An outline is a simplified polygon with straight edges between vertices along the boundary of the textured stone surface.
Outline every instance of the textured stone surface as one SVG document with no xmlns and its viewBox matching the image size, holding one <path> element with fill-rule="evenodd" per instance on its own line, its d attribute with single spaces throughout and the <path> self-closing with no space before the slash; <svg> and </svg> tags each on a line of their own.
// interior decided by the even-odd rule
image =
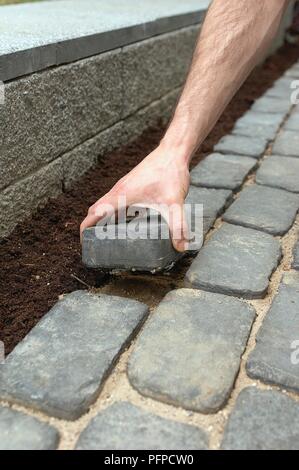
<svg viewBox="0 0 299 470">
<path fill-rule="evenodd" d="M 58 432 L 51 426 L 39 421 L 35 418 L 18 411 L 7 408 L 0 407 L 0 450 L 53 450 L 57 448 L 59 437 Z"/>
<path fill-rule="evenodd" d="M 82 247 L 82 260 L 84 265 L 90 268 L 98 268 L 112 270 L 114 269 L 125 270 L 157 272 L 171 267 L 181 256 L 173 247 L 167 222 L 154 215 L 150 221 L 145 217 L 139 217 L 139 222 L 135 219 L 128 222 L 124 222 L 117 224 L 111 223 L 107 228 L 108 233 L 112 231 L 112 237 L 103 238 L 102 227 L 92 227 L 85 230 L 83 234 Z"/>
<path fill-rule="evenodd" d="M 1 107 L 2 118 L 6 126 L 0 126 L 0 139 L 5 150 L 1 152 L 0 188 L 7 186 L 12 182 L 23 177 L 35 169 L 47 163 L 112 125 L 120 119 L 120 111 L 122 107 L 123 87 L 121 77 L 121 68 L 120 49 L 71 64 L 49 70 L 39 74 L 35 74 L 7 84 L 5 88 L 5 105 Z"/>
<path fill-rule="evenodd" d="M 293 79 L 299 79 L 299 68 L 298 64 L 295 64 L 294 66 L 287 70 L 287 72 L 285 74 L 286 77 L 291 77 Z"/>
<path fill-rule="evenodd" d="M 163 35 L 125 47 L 121 53 L 123 75 L 122 79 L 124 84 L 123 99 L 123 117 L 128 116 L 138 109 L 148 104 L 166 94 L 183 83 L 191 60 L 195 42 L 198 32 L 198 27 L 189 27 L 176 32 Z"/>
<path fill-rule="evenodd" d="M 191 171 L 191 183 L 196 186 L 215 188 L 223 188 L 235 190 L 241 186 L 247 175 L 256 165 L 256 160 L 248 157 L 233 155 L 223 155 L 215 153 L 208 156 Z"/>
<path fill-rule="evenodd" d="M 294 131 L 299 131 L 299 114 L 297 113 L 293 113 L 287 120 L 284 125 L 284 129 Z"/>
<path fill-rule="evenodd" d="M 272 156 L 263 161 L 256 175 L 256 181 L 258 184 L 284 189 L 292 192 L 299 193 L 299 162 L 296 158 L 288 157 L 276 156 Z"/>
<path fill-rule="evenodd" d="M 23 341 L 19 343 L 0 368 L 0 398 L 33 407 L 53 416 L 66 419 L 75 419 L 85 412 L 97 396 L 108 372 L 147 314 L 147 306 L 136 301 L 112 296 L 90 294 L 85 291 L 77 291 L 68 295 L 54 306 L 51 310 L 33 329 Z"/>
<path fill-rule="evenodd" d="M 3 190 L 0 194 L 0 239 L 10 233 L 16 225 L 30 215 L 33 210 L 47 201 L 49 197 L 56 197 L 62 192 L 63 171 L 61 159 L 58 159 L 38 171 Z"/>
<path fill-rule="evenodd" d="M 237 299 L 221 295 L 187 289 L 181 289 L 167 294 L 147 323 L 136 343 L 135 348 L 129 361 L 128 374 L 131 383 L 141 393 L 152 398 L 189 409 L 206 413 L 215 412 L 224 405 L 230 394 L 240 363 L 240 357 L 245 347 L 250 328 L 255 314 L 254 309 Z"/>
<path fill-rule="evenodd" d="M 221 215 L 227 206 L 232 200 L 232 193 L 230 190 L 218 189 L 219 190 L 208 188 L 198 188 L 192 185 L 191 184 L 188 195 L 186 199 L 186 203 L 193 204 L 203 204 L 203 235 L 206 235 L 209 230 L 213 225 L 217 217 Z"/>
<path fill-rule="evenodd" d="M 124 142 L 127 142 L 141 135 L 143 131 L 152 126 L 157 124 L 158 119 L 162 121 L 162 125 L 166 125 L 171 115 L 178 98 L 180 90 L 180 88 L 177 88 L 168 93 L 160 99 L 141 109 L 132 115 L 127 117 L 123 122 L 123 130 L 122 128 Z"/>
<path fill-rule="evenodd" d="M 242 117 L 237 120 L 236 126 L 240 127 L 257 126 L 269 126 L 276 130 L 281 126 L 282 120 L 281 116 L 277 114 L 266 113 L 256 112 L 250 110 L 245 113 Z"/>
<path fill-rule="evenodd" d="M 226 427 L 222 444 L 222 449 L 227 450 L 299 450 L 299 404 L 295 401 L 277 391 L 264 391 L 258 390 L 253 387 L 248 387 L 240 393 L 237 402 Z"/>
<path fill-rule="evenodd" d="M 5 6 L 1 12 L 0 70 L 0 80 L 6 80 L 54 65 L 73 61 L 109 50 L 190 25 L 195 24 L 202 20 L 209 4 L 209 0 L 187 0 L 183 2 L 168 0 L 154 4 L 149 0 L 144 0 L 141 5 L 140 0 L 131 0 L 129 6 L 127 0 L 104 0 L 100 3 L 96 0 L 75 0 L 71 1 L 47 2 L 15 7 Z"/>
<path fill-rule="evenodd" d="M 296 217 L 297 212 L 299 208 L 299 195 L 290 193 L 283 190 L 257 185 L 253 185 L 243 189 L 239 197 L 229 208 L 223 216 L 224 221 L 247 227 L 260 230 L 276 236 L 285 234 L 291 227 Z"/>
<path fill-rule="evenodd" d="M 241 135 L 250 137 L 254 136 L 259 137 L 266 138 L 268 142 L 273 141 L 277 132 L 277 128 L 276 126 L 257 124 L 247 124 L 249 125 L 239 124 L 237 120 L 237 122 L 232 132 L 235 135 Z"/>
<path fill-rule="evenodd" d="M 265 294 L 267 290 L 271 274 L 278 264 L 281 254 L 280 243 L 270 235 L 255 230 L 228 224 L 224 224 L 219 230 L 214 233 L 207 243 L 201 250 L 193 262 L 186 275 L 186 284 L 196 288 L 201 288 L 209 291 L 216 292 L 248 298 L 262 298 Z"/>
<path fill-rule="evenodd" d="M 257 335 L 255 348 L 249 357 L 246 366 L 248 374 L 252 377 L 257 378 L 267 383 L 271 383 L 299 392 L 299 354 L 295 352 L 299 347 L 299 273 L 295 272 L 291 272 L 284 275 L 277 295 L 274 300 L 270 309 Z"/>
<path fill-rule="evenodd" d="M 138 408 L 127 402 L 118 402 L 101 412 L 94 418 L 81 435 L 77 444 L 76 448 L 80 450 L 144 450 L 148 449 L 153 450 L 202 450 L 208 448 L 208 439 L 206 435 L 202 430 L 195 427 L 159 417 L 151 413 Z"/>
<path fill-rule="evenodd" d="M 125 143 L 123 133 L 123 123 L 122 121 L 118 123 L 88 140 L 71 151 L 64 154 L 61 158 L 63 166 L 63 175 L 64 187 L 67 189 L 71 187 L 73 183 L 79 179 L 92 167 L 96 165 L 99 159 L 104 153 L 109 152 Z"/>
<path fill-rule="evenodd" d="M 293 263 L 292 265 L 294 269 L 299 270 L 299 241 L 298 241 L 295 246 L 293 252 Z"/>
<path fill-rule="evenodd" d="M 266 97 L 262 96 L 262 97 L 256 100 L 251 109 L 255 112 L 276 113 L 280 114 L 283 119 L 290 109 L 292 105 L 289 98 L 284 98 Z"/>
<path fill-rule="evenodd" d="M 274 155 L 290 156 L 299 158 L 299 133 L 293 131 L 283 130 L 278 136 L 273 146 L 272 151 Z"/>
<path fill-rule="evenodd" d="M 222 138 L 217 145 L 214 146 L 214 151 L 216 152 L 228 154 L 245 155 L 250 156 L 255 158 L 259 158 L 264 152 L 266 148 L 268 142 L 266 138 L 260 137 L 253 137 L 243 136 L 232 134 L 234 135 L 228 135 Z"/>
</svg>

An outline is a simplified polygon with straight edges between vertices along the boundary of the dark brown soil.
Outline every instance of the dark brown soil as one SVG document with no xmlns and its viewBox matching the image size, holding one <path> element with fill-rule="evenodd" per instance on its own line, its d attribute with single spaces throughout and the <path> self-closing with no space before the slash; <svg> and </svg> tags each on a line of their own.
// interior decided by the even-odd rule
<svg viewBox="0 0 299 470">
<path fill-rule="evenodd" d="M 155 128 L 150 129 L 134 142 L 119 150 L 106 155 L 98 167 L 89 172 L 72 190 L 49 202 L 45 207 L 38 210 L 33 217 L 18 226 L 9 238 L 0 241 L 0 340 L 4 341 L 6 353 L 10 352 L 15 346 L 53 305 L 61 294 L 85 287 L 76 277 L 90 286 L 96 286 L 104 282 L 103 277 L 85 269 L 82 265 L 80 259 L 79 226 L 89 206 L 99 197 L 107 192 L 116 181 L 133 167 L 157 145 L 165 130 L 158 124 Z M 276 79 L 299 58 L 299 47 L 292 45 L 286 45 L 261 67 L 254 72 L 244 84 L 194 158 L 193 165 L 200 161 L 204 156 L 212 151 L 213 147 L 222 136 L 230 132 L 235 122 L 272 83 Z"/>
</svg>

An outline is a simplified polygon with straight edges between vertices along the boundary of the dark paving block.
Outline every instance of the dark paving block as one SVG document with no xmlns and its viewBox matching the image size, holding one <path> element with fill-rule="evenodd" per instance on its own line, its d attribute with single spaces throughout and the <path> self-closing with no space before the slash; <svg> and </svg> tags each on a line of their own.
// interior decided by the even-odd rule
<svg viewBox="0 0 299 470">
<path fill-rule="evenodd" d="M 258 378 L 264 382 L 278 385 L 284 388 L 290 389 L 299 392 L 299 365 L 297 361 L 296 348 L 299 349 L 298 345 L 299 335 L 299 273 L 295 272 L 291 272 L 284 275 L 277 295 L 274 300 L 270 309 L 258 333 L 256 341 L 256 345 L 249 357 L 246 365 L 247 371 L 250 377 Z"/>
<path fill-rule="evenodd" d="M 122 351 L 136 332 L 148 313 L 147 307 L 142 303 L 129 299 L 113 296 L 92 294 L 85 291 L 77 291 L 68 295 L 54 306 L 50 311 L 31 331 L 23 341 L 19 343 L 0 368 L 0 398 L 38 409 L 55 417 L 73 420 L 85 413 L 97 397 L 104 381 Z"/>
<path fill-rule="evenodd" d="M 237 190 L 241 186 L 249 172 L 255 167 L 257 163 L 255 159 L 248 157 L 233 155 L 223 155 L 215 153 L 208 156 L 191 171 L 191 183 L 196 186 L 215 188 L 224 188 L 233 190 Z"/>
<path fill-rule="evenodd" d="M 233 135 L 228 135 L 222 138 L 217 145 L 214 146 L 214 151 L 220 153 L 229 154 L 244 155 L 252 157 L 257 158 L 261 157 L 265 150 L 268 142 L 267 138 L 261 137 L 252 137 L 236 135 L 232 134 Z"/>
<path fill-rule="evenodd" d="M 223 219 L 227 222 L 263 231 L 275 236 L 284 235 L 290 229 L 294 222 L 299 208 L 299 195 L 282 190 L 258 185 L 253 185 L 243 189 L 240 195 L 224 214 Z"/>
<path fill-rule="evenodd" d="M 275 113 L 280 114 L 283 119 L 289 111 L 292 105 L 289 97 L 280 98 L 274 97 L 267 97 L 263 96 L 256 100 L 251 109 L 256 112 Z"/>
<path fill-rule="evenodd" d="M 291 192 L 299 193 L 299 162 L 296 158 L 288 157 L 276 156 L 272 156 L 263 161 L 256 175 L 256 183 L 263 185 L 284 189 Z"/>
<path fill-rule="evenodd" d="M 299 241 L 298 241 L 295 246 L 293 252 L 293 262 L 292 267 L 297 270 L 299 270 Z"/>
<path fill-rule="evenodd" d="M 299 404 L 281 393 L 276 391 L 262 391 L 252 387 L 248 387 L 241 392 L 239 396 L 235 407 L 230 417 L 224 433 L 224 437 L 221 448 L 225 450 L 299 450 Z"/>
<path fill-rule="evenodd" d="M 59 440 L 59 435 L 57 430 L 51 426 L 40 421 L 33 417 L 12 409 L 3 407 L 0 407 L 0 450 L 53 450 L 57 448 Z"/>
<path fill-rule="evenodd" d="M 299 158 L 299 133 L 297 132 L 286 130 L 282 130 L 278 136 L 273 146 L 272 153 L 275 155 L 279 155 Z"/>
<path fill-rule="evenodd" d="M 128 374 L 130 382 L 142 394 L 161 401 L 204 413 L 214 413 L 225 404 L 231 392 L 240 363 L 240 358 L 245 347 L 255 313 L 254 309 L 238 299 L 222 295 L 188 289 L 181 289 L 168 293 L 146 324 L 136 343 L 135 348 L 129 361 Z"/>
<path fill-rule="evenodd" d="M 163 418 L 141 409 L 127 402 L 119 402 L 114 404 L 98 414 L 90 423 L 80 436 L 76 448 L 80 450 L 151 450 L 202 450 L 208 448 L 208 439 L 204 431 L 198 428 Z"/>
<path fill-rule="evenodd" d="M 284 129 L 288 130 L 295 131 L 299 132 L 299 114 L 297 113 L 293 113 L 287 120 L 284 125 Z"/>
<path fill-rule="evenodd" d="M 281 257 L 281 250 L 279 241 L 267 234 L 262 232 L 234 225 L 224 224 L 220 229 L 216 231 L 201 250 L 193 262 L 186 275 L 185 281 L 187 286 L 225 294 L 238 296 L 250 299 L 255 298 L 262 298 L 267 292 L 270 276 L 277 266 Z"/>
<path fill-rule="evenodd" d="M 151 219 L 150 225 L 147 218 L 141 218 L 137 226 L 136 220 L 121 223 L 117 225 L 109 224 L 107 228 L 107 232 L 112 234 L 107 239 L 99 237 L 106 236 L 101 227 L 97 226 L 86 229 L 83 234 L 82 249 L 82 259 L 84 265 L 90 268 L 99 268 L 105 270 L 111 270 L 115 269 L 124 270 L 135 270 L 155 272 L 170 268 L 182 256 L 173 247 L 167 223 L 156 216 Z"/>
</svg>

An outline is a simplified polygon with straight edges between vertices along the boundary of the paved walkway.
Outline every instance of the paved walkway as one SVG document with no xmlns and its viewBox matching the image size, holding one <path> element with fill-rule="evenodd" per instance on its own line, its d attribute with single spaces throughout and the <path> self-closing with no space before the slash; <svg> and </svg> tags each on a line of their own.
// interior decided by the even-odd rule
<svg viewBox="0 0 299 470">
<path fill-rule="evenodd" d="M 202 188 L 206 198 L 221 200 L 216 208 L 207 203 L 204 208 L 208 231 L 204 246 L 189 265 L 183 282 L 177 273 L 184 271 L 187 262 L 183 260 L 175 273 L 145 278 L 130 276 L 136 295 L 119 297 L 110 294 L 123 292 L 120 287 L 104 288 L 94 293 L 79 291 L 63 297 L 15 349 L 0 368 L 0 448 L 67 449 L 219 449 L 299 449 L 299 246 L 297 241 L 299 221 L 299 107 L 290 105 L 290 82 L 299 76 L 299 63 L 293 67 L 237 122 L 233 131 L 215 146 L 215 151 L 192 171 L 192 186 Z M 229 197 L 216 198 L 217 192 L 224 190 Z"/>
</svg>

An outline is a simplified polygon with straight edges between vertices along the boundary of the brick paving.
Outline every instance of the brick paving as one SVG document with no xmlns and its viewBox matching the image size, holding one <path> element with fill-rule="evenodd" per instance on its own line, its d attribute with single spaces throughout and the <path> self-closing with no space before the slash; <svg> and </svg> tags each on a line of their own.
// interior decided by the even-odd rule
<svg viewBox="0 0 299 470">
<path fill-rule="evenodd" d="M 145 284 L 146 294 L 140 290 L 133 296 L 123 288 L 121 297 L 114 295 L 126 282 L 126 275 L 115 279 L 114 287 L 90 293 L 80 291 L 65 296 L 14 350 L 0 367 L 0 449 L 21 449 L 148 449 L 299 449 L 299 330 L 298 326 L 299 296 L 298 199 L 299 161 L 298 107 L 290 103 L 290 83 L 298 74 L 298 63 L 275 83 L 236 124 L 231 134 L 223 138 L 215 147 L 215 152 L 193 170 L 189 201 L 203 202 L 206 240 L 198 254 L 178 262 L 174 270 L 154 277 L 139 274 L 129 280 Z M 159 284 L 167 296 L 159 295 Z"/>
</svg>

